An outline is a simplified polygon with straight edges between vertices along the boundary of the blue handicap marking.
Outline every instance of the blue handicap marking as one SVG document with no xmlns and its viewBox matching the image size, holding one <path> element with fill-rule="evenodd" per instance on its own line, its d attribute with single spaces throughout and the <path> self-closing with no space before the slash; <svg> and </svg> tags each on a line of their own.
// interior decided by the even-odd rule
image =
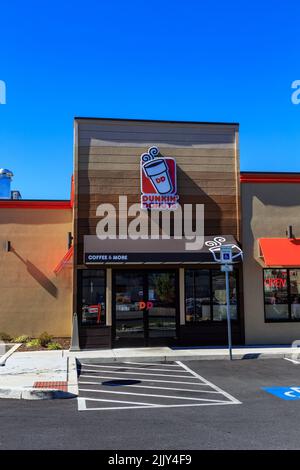
<svg viewBox="0 0 300 470">
<path fill-rule="evenodd" d="M 300 387 L 298 386 L 295 386 L 291 387 L 271 387 L 273 388 L 263 387 L 262 389 L 269 393 L 274 395 L 282 399 L 287 400 L 300 400 Z"/>
</svg>

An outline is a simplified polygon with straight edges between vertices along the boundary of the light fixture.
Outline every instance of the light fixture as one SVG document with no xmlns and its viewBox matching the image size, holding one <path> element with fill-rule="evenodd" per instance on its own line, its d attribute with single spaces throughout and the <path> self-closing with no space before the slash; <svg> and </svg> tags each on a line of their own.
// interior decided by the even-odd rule
<svg viewBox="0 0 300 470">
<path fill-rule="evenodd" d="M 70 249 L 72 247 L 73 237 L 71 232 L 68 232 L 67 241 L 68 249 Z"/>
<path fill-rule="evenodd" d="M 4 251 L 9 252 L 11 251 L 11 242 L 9 240 L 5 240 L 4 245 Z"/>
<path fill-rule="evenodd" d="M 287 228 L 286 234 L 288 239 L 293 239 L 294 237 L 293 232 L 292 225 L 289 225 Z"/>
</svg>

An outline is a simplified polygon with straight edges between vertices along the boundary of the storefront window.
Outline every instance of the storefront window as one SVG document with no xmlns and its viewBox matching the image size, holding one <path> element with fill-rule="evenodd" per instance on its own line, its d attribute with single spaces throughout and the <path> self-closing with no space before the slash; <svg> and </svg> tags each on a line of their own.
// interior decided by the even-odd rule
<svg viewBox="0 0 300 470">
<path fill-rule="evenodd" d="M 300 270 L 290 270 L 289 272 L 290 286 L 290 290 L 291 310 L 291 318 L 296 320 L 300 320 Z"/>
<path fill-rule="evenodd" d="M 82 271 L 82 296 L 81 303 L 82 307 L 81 322 L 84 326 L 94 325 L 97 326 L 106 325 L 105 292 L 105 270 L 100 270 L 88 269 Z"/>
<path fill-rule="evenodd" d="M 300 270 L 296 269 L 264 269 L 264 293 L 265 315 L 266 321 L 291 321 L 300 320 Z"/>
<path fill-rule="evenodd" d="M 288 286 L 287 269 L 265 269 L 264 272 L 264 288 L 265 308 L 265 312 L 266 320 L 287 320 L 289 317 L 288 292 Z"/>
<path fill-rule="evenodd" d="M 227 316 L 226 291 L 225 273 L 218 271 L 212 271 L 212 280 L 213 302 L 213 321 L 222 321 L 226 320 Z M 230 295 L 229 293 L 230 307 L 230 313 L 231 319 L 237 319 L 237 301 L 236 278 L 233 271 L 229 277 Z"/>
<path fill-rule="evenodd" d="M 185 294 L 186 316 L 186 322 L 197 322 L 211 320 L 211 303 L 210 280 L 209 270 L 187 270 L 185 277 Z"/>
<path fill-rule="evenodd" d="M 191 269 L 185 271 L 185 297 L 186 319 L 186 323 L 208 321 L 226 321 L 226 299 L 225 274 L 217 270 L 211 270 L 205 269 L 199 270 Z M 237 319 L 237 296 L 236 273 L 234 270 L 230 275 L 230 310 L 232 319 Z"/>
</svg>

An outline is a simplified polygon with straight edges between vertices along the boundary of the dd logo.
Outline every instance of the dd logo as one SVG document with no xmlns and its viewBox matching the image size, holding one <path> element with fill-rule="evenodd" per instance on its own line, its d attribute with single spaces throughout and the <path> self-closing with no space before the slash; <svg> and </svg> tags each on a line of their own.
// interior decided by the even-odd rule
<svg viewBox="0 0 300 470">
<path fill-rule="evenodd" d="M 153 308 L 153 302 L 149 301 L 145 302 L 144 301 L 140 301 L 139 304 L 139 310 L 149 309 Z"/>
<path fill-rule="evenodd" d="M 156 178 L 156 181 L 158 184 L 164 182 L 166 178 L 164 177 L 166 176 L 163 176 L 159 178 Z"/>
</svg>

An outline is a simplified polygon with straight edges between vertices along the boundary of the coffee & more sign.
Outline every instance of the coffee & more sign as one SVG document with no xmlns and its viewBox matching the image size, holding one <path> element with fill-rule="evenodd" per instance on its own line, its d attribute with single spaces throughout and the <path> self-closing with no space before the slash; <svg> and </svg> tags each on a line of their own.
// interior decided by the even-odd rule
<svg viewBox="0 0 300 470">
<path fill-rule="evenodd" d="M 177 210 L 179 197 L 177 193 L 176 163 L 174 159 L 169 157 L 164 157 L 160 152 L 158 147 L 153 146 L 148 149 L 148 152 L 141 155 L 140 165 L 141 177 L 141 209 Z"/>
</svg>

